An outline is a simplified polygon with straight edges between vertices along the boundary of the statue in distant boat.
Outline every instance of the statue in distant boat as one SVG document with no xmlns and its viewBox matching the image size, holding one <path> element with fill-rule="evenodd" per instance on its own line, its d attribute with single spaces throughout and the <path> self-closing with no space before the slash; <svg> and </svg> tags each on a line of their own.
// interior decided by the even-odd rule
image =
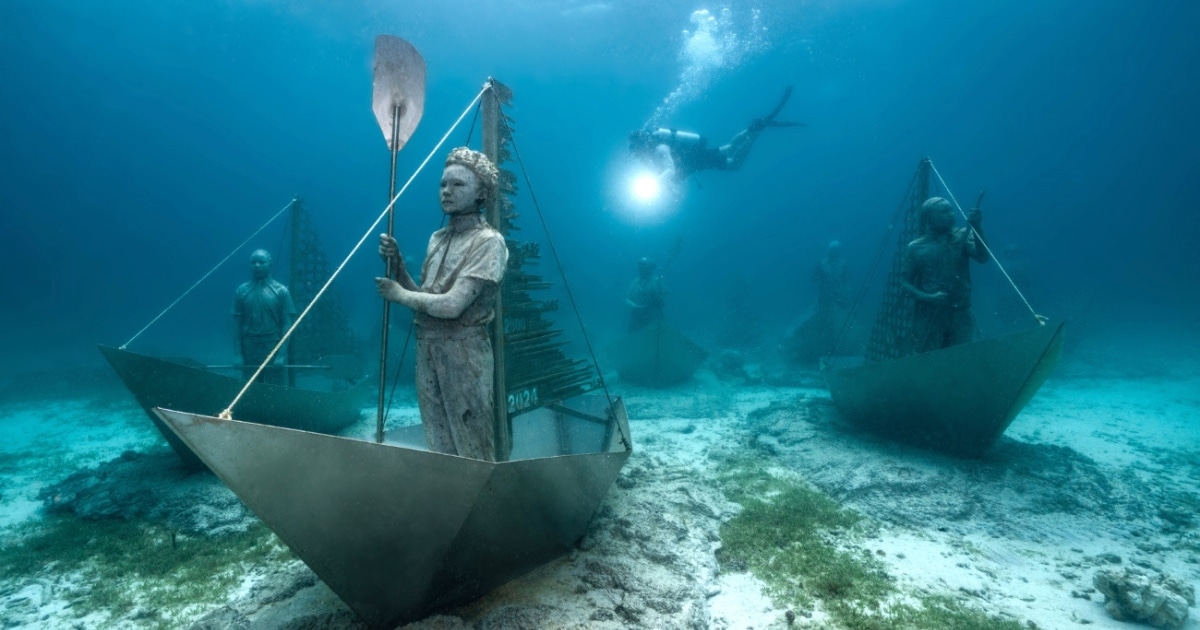
<svg viewBox="0 0 1200 630">
<path fill-rule="evenodd" d="M 290 327 L 296 315 L 296 311 L 289 289 L 271 276 L 272 258 L 267 250 L 259 249 L 252 252 L 250 259 L 251 279 L 237 287 L 232 312 L 235 322 L 236 339 L 241 357 L 243 377 L 249 379 L 272 351 Z M 259 377 L 259 381 L 282 385 L 289 383 L 286 368 L 288 354 L 286 346 L 273 357 L 272 362 Z"/>
<path fill-rule="evenodd" d="M 631 283 L 626 296 L 626 303 L 631 309 L 627 335 L 609 347 L 608 355 L 621 378 L 631 383 L 653 387 L 665 387 L 687 381 L 707 356 L 706 352 L 666 323 L 664 313 L 666 291 L 657 261 L 642 257 L 638 262 L 638 275 Z M 678 250 L 677 246 L 667 261 L 668 265 Z"/>
<path fill-rule="evenodd" d="M 847 264 L 843 254 L 843 247 L 841 241 L 833 240 L 827 246 L 826 253 L 815 267 L 812 275 L 812 279 L 817 288 L 817 311 L 823 313 L 830 312 L 837 308 L 845 309 L 846 305 L 847 281 Z"/>
<path fill-rule="evenodd" d="M 637 275 L 631 283 L 626 295 L 626 303 L 631 309 L 627 332 L 633 333 L 652 324 L 661 323 L 664 319 L 664 309 L 666 292 L 662 277 L 658 272 L 657 262 L 650 258 L 644 257 L 637 262 Z"/>
<path fill-rule="evenodd" d="M 972 287 L 969 265 L 972 260 L 982 264 L 989 260 L 989 254 L 983 242 L 982 215 L 977 207 L 968 212 L 968 227 L 955 227 L 955 217 L 952 205 L 942 197 L 931 197 L 921 205 L 918 231 L 921 235 L 909 243 L 904 253 L 902 276 L 902 287 L 914 297 L 912 328 L 913 350 L 921 353 L 970 342 L 974 334 L 975 322 L 971 310 L 971 295 Z"/>
<path fill-rule="evenodd" d="M 824 257 L 814 266 L 811 278 L 816 288 L 816 300 L 799 323 L 789 332 L 782 346 L 785 353 L 793 361 L 799 364 L 815 364 L 820 358 L 835 353 L 839 335 L 848 315 L 848 271 L 841 241 L 833 240 L 827 245 Z"/>
<path fill-rule="evenodd" d="M 376 277 L 378 292 L 383 298 L 413 309 L 417 341 L 416 373 L 418 402 L 428 445 L 432 451 L 489 461 L 496 459 L 493 419 L 493 350 L 487 326 L 495 316 L 495 299 L 507 266 L 508 252 L 504 237 L 484 220 L 482 212 L 489 200 L 498 195 L 499 171 L 484 154 L 461 146 L 448 153 L 440 185 L 441 210 L 449 217 L 449 224 L 431 235 L 418 285 L 410 275 L 394 238 L 382 234 L 379 250 L 395 280 Z"/>
</svg>

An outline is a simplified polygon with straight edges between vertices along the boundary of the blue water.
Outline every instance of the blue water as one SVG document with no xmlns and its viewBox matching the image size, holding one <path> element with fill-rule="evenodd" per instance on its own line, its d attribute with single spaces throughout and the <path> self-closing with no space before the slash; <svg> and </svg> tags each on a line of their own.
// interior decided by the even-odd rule
<svg viewBox="0 0 1200 630">
<path fill-rule="evenodd" d="M 985 188 L 985 228 L 996 245 L 1018 244 L 1027 260 L 1039 311 L 1111 337 L 1142 328 L 1195 334 L 1200 261 L 1192 242 L 1200 233 L 1199 121 L 1200 8 L 1191 3 L 1072 2 L 739 2 L 722 5 L 674 2 L 348 2 L 316 9 L 285 2 L 15 2 L 0 5 L 0 134 L 8 156 L 0 173 L 3 348 L 25 363 L 97 362 L 93 342 L 123 342 L 295 194 L 304 195 L 332 259 L 341 260 L 386 202 L 388 153 L 370 110 L 372 41 L 379 32 L 405 37 L 421 49 L 429 68 L 426 114 L 400 162 L 406 178 L 491 75 L 514 88 L 518 142 L 584 317 L 601 337 L 618 332 L 624 315 L 621 295 L 641 255 L 664 258 L 679 237 L 683 245 L 669 269 L 671 317 L 702 339 L 732 282 L 747 282 L 766 337 L 779 335 L 813 298 L 808 272 L 833 237 L 844 241 L 853 272 L 862 278 L 919 158 L 929 155 L 965 207 Z M 687 88 L 664 124 L 705 134 L 719 144 L 772 107 L 786 84 L 796 89 L 781 118 L 806 122 L 807 128 L 767 130 L 740 173 L 702 173 L 673 213 L 647 224 L 620 213 L 626 134 L 647 122 L 672 90 Z M 245 275 L 243 252 L 140 341 L 155 350 L 226 342 L 229 293 Z M 398 210 L 400 244 L 418 258 L 438 220 L 433 167 L 417 179 Z M 358 322 L 369 328 L 378 305 L 370 279 L 379 266 L 369 243 L 337 283 Z M 711 46 L 696 51 L 696 9 L 709 9 L 718 21 Z M 527 198 L 521 198 L 525 236 L 543 240 Z M 975 272 L 981 293 L 1000 282 L 993 268 Z M 274 249 L 282 237 L 275 231 L 255 244 Z M 465 123 L 449 141 L 460 145 L 468 134 Z"/>
<path fill-rule="evenodd" d="M 384 32 L 412 41 L 429 65 L 424 119 L 400 157 L 399 178 L 405 180 L 465 110 L 468 116 L 397 206 L 397 238 L 406 254 L 417 259 L 442 218 L 434 197 L 441 158 L 451 146 L 481 140 L 467 108 L 489 76 L 513 88 L 516 140 L 550 233 L 545 235 L 518 165 L 521 237 L 543 243 L 543 273 L 556 283 L 564 328 L 576 326 L 548 247 L 553 242 L 589 335 L 599 348 L 625 333 L 624 293 L 640 256 L 667 262 L 668 320 L 711 351 L 734 309 L 757 327 L 751 360 L 764 358 L 816 297 L 809 275 L 831 239 L 843 242 L 853 284 L 864 279 L 919 160 L 929 156 L 965 209 L 986 189 L 984 229 L 1002 263 L 1013 263 L 1037 313 L 1071 322 L 1060 376 L 1173 377 L 1177 358 L 1193 361 L 1200 334 L 1200 38 L 1200 3 L 1157 1 L 770 0 L 759 2 L 444 0 L 338 2 L 130 0 L 112 3 L 59 0 L 0 1 L 0 261 L 0 375 L 21 384 L 21 373 L 57 369 L 68 388 L 81 386 L 74 376 L 102 366 L 95 343 L 122 344 L 297 194 L 303 196 L 330 260 L 346 257 L 387 204 L 389 154 L 370 108 L 374 37 Z M 700 172 L 679 199 L 646 215 L 627 197 L 627 134 L 651 122 L 700 133 L 719 145 L 769 110 L 789 84 L 795 92 L 779 117 L 806 127 L 765 130 L 740 172 Z M 284 226 L 274 223 L 143 335 L 130 349 L 220 363 L 236 360 L 228 309 L 252 248 L 280 249 Z M 109 426 L 81 402 L 47 403 L 0 429 L 17 437 L 54 429 L 57 448 L 87 431 L 102 431 L 92 450 L 73 454 L 80 468 L 158 440 L 122 391 L 128 425 Z M 1077 420 L 1065 437 L 1042 437 L 1040 423 L 1015 424 L 1009 438 L 1077 447 L 1091 431 L 1087 388 L 1052 383 L 1028 411 L 1053 432 L 1056 417 Z M 373 336 L 380 303 L 371 278 L 381 270 L 372 236 L 334 284 L 362 338 Z M 1195 393 L 1131 387 L 1135 424 L 1186 433 Z M 982 331 L 997 330 L 992 307 L 1008 289 L 995 264 L 974 269 L 976 314 Z M 1118 421 L 1127 404 L 1097 397 Z M 32 441 L 9 440 L 17 451 L 39 451 Z M 869 322 L 877 295 L 871 293 L 861 316 Z"/>
</svg>

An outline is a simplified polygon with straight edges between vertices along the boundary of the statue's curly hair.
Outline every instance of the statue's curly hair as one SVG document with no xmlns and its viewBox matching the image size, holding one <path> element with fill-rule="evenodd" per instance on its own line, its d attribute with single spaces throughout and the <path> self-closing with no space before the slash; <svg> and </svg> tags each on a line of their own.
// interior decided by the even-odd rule
<svg viewBox="0 0 1200 630">
<path fill-rule="evenodd" d="M 928 218 L 930 214 L 936 210 L 941 210 L 946 207 L 952 207 L 949 201 L 941 197 L 934 196 L 927 199 L 921 205 L 918 217 L 918 231 L 924 233 L 928 227 Z"/>
<path fill-rule="evenodd" d="M 449 152 L 444 166 L 459 165 L 471 170 L 478 177 L 487 201 L 494 200 L 498 192 L 499 180 L 499 173 L 497 168 L 484 153 L 472 150 L 466 147 L 458 147 Z"/>
</svg>

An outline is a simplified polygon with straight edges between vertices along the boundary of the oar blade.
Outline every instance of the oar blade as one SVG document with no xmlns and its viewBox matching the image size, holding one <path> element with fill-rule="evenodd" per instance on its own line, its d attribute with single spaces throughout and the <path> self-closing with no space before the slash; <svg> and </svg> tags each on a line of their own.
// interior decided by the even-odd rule
<svg viewBox="0 0 1200 630">
<path fill-rule="evenodd" d="M 373 110 L 379 126 L 390 149 L 396 151 L 402 148 L 415 130 L 423 114 L 425 96 L 426 66 L 424 59 L 412 44 L 403 39 L 388 35 L 378 35 L 375 45 L 373 91 Z M 400 114 L 394 131 L 393 126 L 393 107 L 399 107 Z M 397 146 L 392 146 L 394 138 Z"/>
</svg>

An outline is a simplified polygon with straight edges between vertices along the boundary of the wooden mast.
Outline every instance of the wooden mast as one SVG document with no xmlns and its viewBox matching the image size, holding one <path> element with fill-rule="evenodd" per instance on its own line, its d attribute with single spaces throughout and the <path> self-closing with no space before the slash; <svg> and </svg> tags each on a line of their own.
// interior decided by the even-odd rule
<svg viewBox="0 0 1200 630">
<path fill-rule="evenodd" d="M 505 376 L 505 337 L 503 292 L 498 290 L 495 296 L 495 315 L 491 324 L 491 337 L 494 361 L 493 404 L 493 427 L 495 439 L 496 461 L 507 461 L 512 450 L 512 434 L 508 411 Z M 489 88 L 484 92 L 482 100 L 482 151 L 498 169 L 501 162 L 500 148 L 502 141 L 500 126 L 501 105 L 511 99 L 511 90 L 489 77 Z M 486 220 L 493 228 L 502 229 L 500 192 L 498 186 L 486 209 Z"/>
</svg>

